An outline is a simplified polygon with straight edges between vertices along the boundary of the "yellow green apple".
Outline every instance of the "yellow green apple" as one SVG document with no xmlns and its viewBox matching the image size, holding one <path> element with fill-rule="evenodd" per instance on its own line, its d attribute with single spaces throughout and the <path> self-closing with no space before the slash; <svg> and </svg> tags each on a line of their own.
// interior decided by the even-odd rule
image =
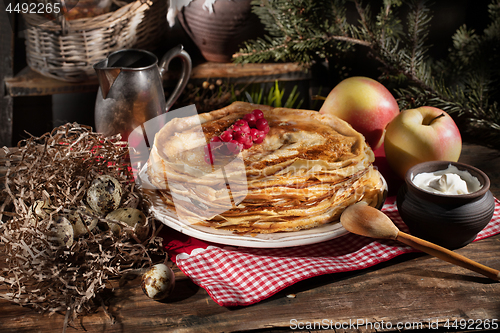
<svg viewBox="0 0 500 333">
<path fill-rule="evenodd" d="M 346 121 L 356 130 L 364 135 L 366 141 L 370 146 L 374 150 L 380 147 L 383 142 L 386 125 L 399 114 L 399 107 L 397 101 L 386 87 L 377 81 L 367 77 L 355 76 L 344 80 L 334 87 L 325 100 L 319 112 L 323 114 L 332 114 Z"/>
<path fill-rule="evenodd" d="M 414 109 L 403 110 L 387 127 L 384 144 L 385 152 L 388 164 L 399 176 L 403 178 L 409 168 L 419 163 L 434 160 L 457 161 L 460 156 L 462 147 L 462 141 L 460 132 L 453 118 L 444 111 L 434 107 L 425 106 Z"/>
</svg>

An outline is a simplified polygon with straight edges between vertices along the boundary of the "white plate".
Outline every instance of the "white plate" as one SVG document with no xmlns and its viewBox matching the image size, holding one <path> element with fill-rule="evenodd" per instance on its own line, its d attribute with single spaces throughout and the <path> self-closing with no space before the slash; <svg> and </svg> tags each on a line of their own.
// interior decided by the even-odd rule
<svg viewBox="0 0 500 333">
<path fill-rule="evenodd" d="M 198 239 L 219 244 L 257 248 L 278 248 L 308 245 L 333 239 L 339 237 L 348 233 L 339 222 L 326 224 L 326 225 L 306 230 L 291 232 L 282 232 L 267 234 L 246 235 L 236 234 L 230 231 L 188 224 L 182 221 L 178 220 L 173 212 L 169 210 L 158 195 L 149 195 L 152 202 L 151 210 L 156 218 L 169 227 L 182 233 Z M 144 165 L 139 175 L 143 184 L 150 188 L 154 187 L 149 181 L 145 172 L 147 165 Z M 385 200 L 387 192 L 387 183 L 381 175 L 384 185 L 382 199 L 377 208 L 381 208 Z"/>
</svg>

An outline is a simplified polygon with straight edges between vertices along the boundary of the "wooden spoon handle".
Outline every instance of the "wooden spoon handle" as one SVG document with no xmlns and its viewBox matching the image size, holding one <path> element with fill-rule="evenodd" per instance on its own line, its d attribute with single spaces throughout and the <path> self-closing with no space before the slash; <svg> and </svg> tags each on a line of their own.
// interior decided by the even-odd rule
<svg viewBox="0 0 500 333">
<path fill-rule="evenodd" d="M 408 234 L 400 231 L 395 239 L 397 240 L 419 250 L 443 260 L 476 272 L 494 280 L 500 281 L 500 271 L 483 265 L 445 248 L 427 241 Z"/>
</svg>

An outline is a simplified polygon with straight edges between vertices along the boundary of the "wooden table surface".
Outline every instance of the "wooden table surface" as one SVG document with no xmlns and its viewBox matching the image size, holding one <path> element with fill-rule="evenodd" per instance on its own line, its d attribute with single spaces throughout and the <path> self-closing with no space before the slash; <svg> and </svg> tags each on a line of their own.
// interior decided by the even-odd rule
<svg viewBox="0 0 500 333">
<path fill-rule="evenodd" d="M 142 293 L 138 278 L 112 291 L 109 300 L 109 309 L 113 320 L 102 310 L 78 319 L 68 327 L 67 332 L 229 332 L 241 331 L 264 332 L 282 332 L 294 329 L 298 332 L 315 332 L 322 328 L 338 331 L 351 331 L 357 329 L 362 332 L 397 331 L 427 327 L 439 331 L 448 323 L 452 331 L 474 331 L 483 330 L 498 331 L 500 324 L 500 284 L 474 273 L 423 254 L 414 253 L 401 256 L 368 269 L 355 272 L 326 275 L 302 281 L 257 304 L 251 306 L 230 308 L 217 305 L 205 291 L 176 269 L 176 285 L 173 295 L 163 302 L 152 301 Z M 64 315 L 43 315 L 0 299 L 0 332 L 51 332 L 63 330 Z M 487 173 L 492 183 L 491 189 L 496 198 L 500 198 L 500 152 L 475 145 L 464 145 L 461 161 L 478 167 Z M 500 269 L 500 234 L 468 245 L 457 252 L 490 267 Z"/>
</svg>

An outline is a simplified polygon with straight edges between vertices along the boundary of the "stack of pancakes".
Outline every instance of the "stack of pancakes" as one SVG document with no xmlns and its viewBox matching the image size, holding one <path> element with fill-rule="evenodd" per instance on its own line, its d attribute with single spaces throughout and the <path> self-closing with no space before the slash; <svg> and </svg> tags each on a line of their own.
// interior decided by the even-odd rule
<svg viewBox="0 0 500 333">
<path fill-rule="evenodd" d="M 333 222 L 338 222 L 340 214 L 348 206 L 359 201 L 363 201 L 373 206 L 378 205 L 382 198 L 384 184 L 378 171 L 373 167 L 374 155 L 361 134 L 357 132 L 347 123 L 337 117 L 319 114 L 315 111 L 280 108 L 236 102 L 227 107 L 207 113 L 184 118 L 176 118 L 167 123 L 156 135 L 149 159 L 147 172 L 150 182 L 156 186 L 163 201 L 182 220 L 189 223 L 231 230 L 238 233 L 267 233 L 307 229 Z M 262 109 L 271 129 L 263 142 L 232 156 L 216 160 L 214 165 L 207 164 L 204 159 L 204 148 L 213 136 L 218 136 L 235 122 L 255 109 Z"/>
</svg>

